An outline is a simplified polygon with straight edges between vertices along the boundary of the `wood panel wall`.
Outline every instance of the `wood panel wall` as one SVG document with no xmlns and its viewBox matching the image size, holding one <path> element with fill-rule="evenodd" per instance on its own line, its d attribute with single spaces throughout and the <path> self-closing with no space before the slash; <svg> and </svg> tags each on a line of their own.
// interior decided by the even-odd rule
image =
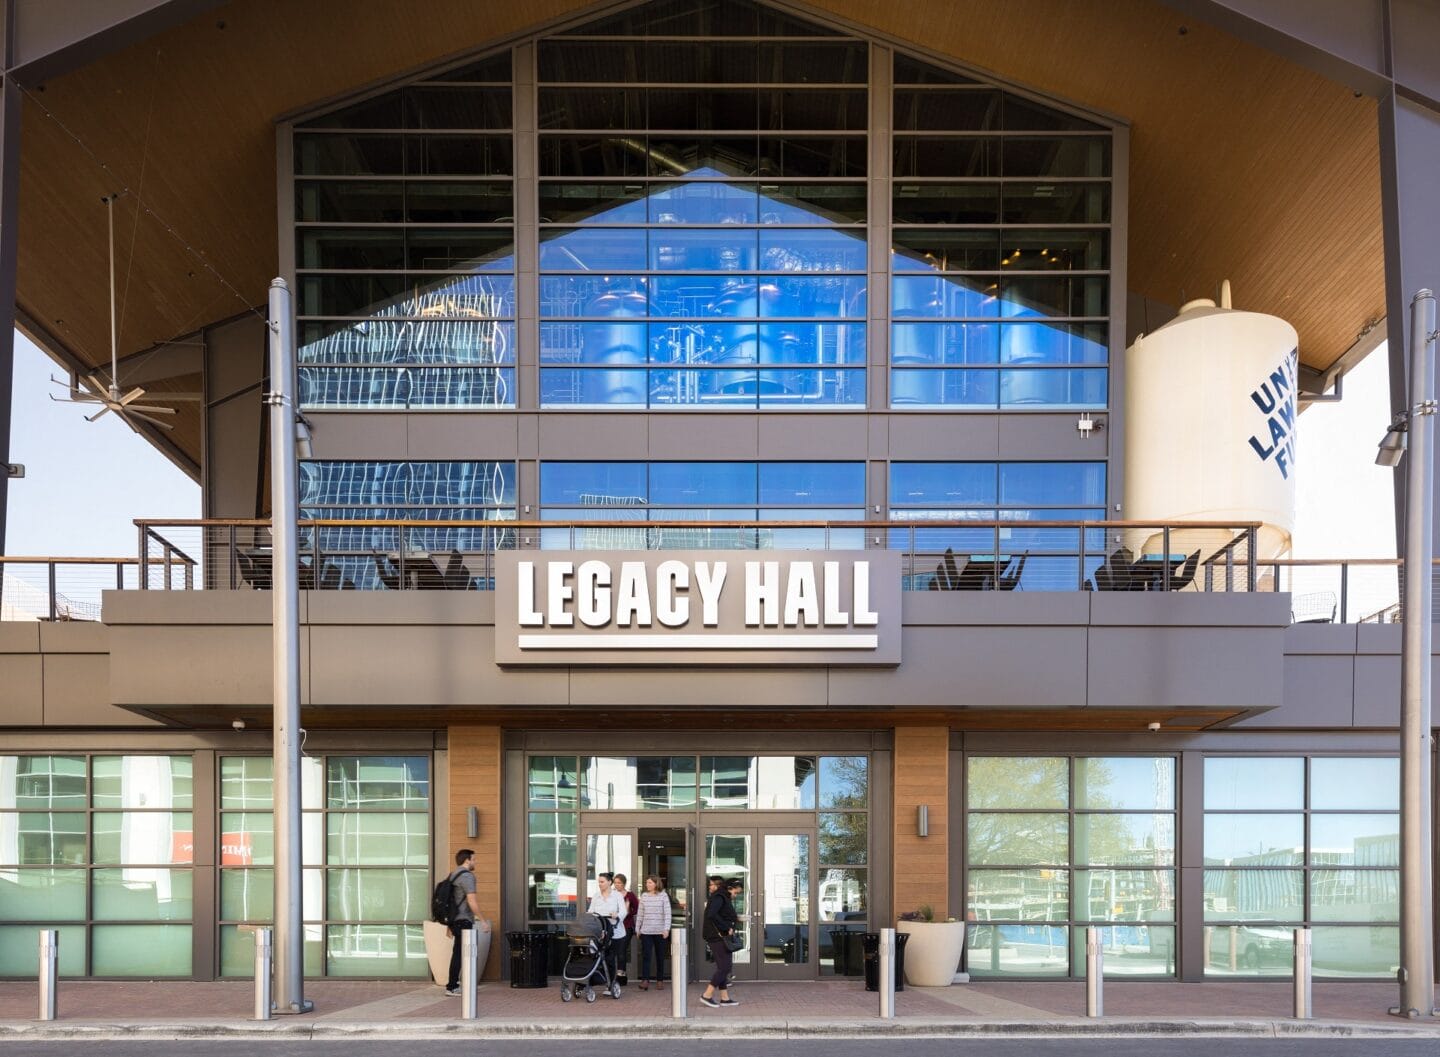
<svg viewBox="0 0 1440 1057">
<path fill-rule="evenodd" d="M 455 852 L 468 846 L 476 851 L 475 875 L 482 915 L 490 919 L 494 928 L 489 959 L 482 974 L 484 979 L 499 979 L 503 953 L 503 938 L 500 933 L 501 909 L 501 806 L 502 770 L 501 728 L 497 726 L 453 726 L 448 729 L 449 792 L 447 825 L 448 839 L 444 850 L 447 862 L 452 863 Z M 467 837 L 467 816 L 470 806 L 478 807 L 480 816 L 479 837 Z M 442 864 L 436 862 L 437 874 Z"/>
<path fill-rule="evenodd" d="M 942 920 L 948 910 L 948 846 L 949 728 L 945 726 L 904 726 L 895 728 L 893 761 L 894 787 L 893 876 L 893 906 L 897 915 L 928 903 Z M 919 837 L 917 830 L 917 807 L 922 804 L 929 806 L 928 837 Z"/>
</svg>

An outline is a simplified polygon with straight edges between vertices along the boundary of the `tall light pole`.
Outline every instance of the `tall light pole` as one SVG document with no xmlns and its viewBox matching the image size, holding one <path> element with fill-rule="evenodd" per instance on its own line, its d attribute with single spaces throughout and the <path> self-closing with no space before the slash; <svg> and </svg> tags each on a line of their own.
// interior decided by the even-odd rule
<svg viewBox="0 0 1440 1057">
<path fill-rule="evenodd" d="M 1436 301 L 1432 290 L 1422 289 L 1412 299 L 1406 411 L 1396 416 L 1380 447 L 1376 462 L 1393 468 L 1406 453 L 1406 525 L 1402 611 L 1400 758 L 1400 1003 L 1388 1012 L 1408 1018 L 1434 1015 L 1434 999 L 1431 753 L 1431 677 L 1433 520 L 1435 383 L 1430 349 L 1436 340 Z"/>
<path fill-rule="evenodd" d="M 300 757 L 301 741 L 299 700 L 300 672 L 298 609 L 298 553 L 296 437 L 300 421 L 289 393 L 295 376 L 294 332 L 290 290 L 283 278 L 275 278 L 269 289 L 270 391 L 265 400 L 270 407 L 272 545 L 273 701 L 274 953 L 273 989 L 275 1012 L 289 1014 L 307 1013 L 314 1007 L 304 996 L 304 935 L 303 930 Z"/>
</svg>

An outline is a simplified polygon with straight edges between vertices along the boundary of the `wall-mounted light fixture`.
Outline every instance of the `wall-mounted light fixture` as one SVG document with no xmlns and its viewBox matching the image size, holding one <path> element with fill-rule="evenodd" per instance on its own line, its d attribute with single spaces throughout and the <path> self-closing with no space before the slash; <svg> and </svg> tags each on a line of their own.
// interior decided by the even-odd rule
<svg viewBox="0 0 1440 1057">
<path fill-rule="evenodd" d="M 920 837 L 928 837 L 928 805 L 924 804 L 917 805 L 917 835 Z"/>
<path fill-rule="evenodd" d="M 470 806 L 467 811 L 467 837 L 472 838 L 477 838 L 480 834 L 480 819 L 478 807 L 474 806 Z"/>
</svg>

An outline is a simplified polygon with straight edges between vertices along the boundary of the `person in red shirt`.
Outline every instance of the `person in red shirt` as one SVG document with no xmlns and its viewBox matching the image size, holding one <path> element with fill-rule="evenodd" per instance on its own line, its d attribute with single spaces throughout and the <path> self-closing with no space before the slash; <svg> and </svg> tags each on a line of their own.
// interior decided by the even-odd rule
<svg viewBox="0 0 1440 1057">
<path fill-rule="evenodd" d="M 618 947 L 616 961 L 618 982 L 624 986 L 627 982 L 627 968 L 629 948 L 634 931 L 636 916 L 639 906 L 638 896 L 628 889 L 628 879 L 625 874 L 615 873 L 613 886 L 624 902 L 625 909 L 624 924 L 624 938 L 616 942 Z"/>
</svg>

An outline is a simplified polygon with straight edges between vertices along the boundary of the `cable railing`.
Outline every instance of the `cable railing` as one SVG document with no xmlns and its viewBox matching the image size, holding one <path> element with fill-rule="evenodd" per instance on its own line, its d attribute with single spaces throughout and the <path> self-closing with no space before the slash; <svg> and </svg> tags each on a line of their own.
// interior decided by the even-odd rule
<svg viewBox="0 0 1440 1057">
<path fill-rule="evenodd" d="M 1147 591 L 1244 592 L 1257 590 L 1259 571 L 1255 550 L 1259 523 L 945 519 L 846 520 L 654 519 L 640 508 L 631 516 L 565 521 L 445 517 L 443 509 L 428 519 L 356 518 L 308 518 L 299 523 L 299 578 L 301 590 L 493 590 L 496 553 L 513 550 L 654 551 L 887 550 L 900 553 L 903 589 L 915 591 Z M 270 589 L 273 582 L 273 549 L 266 519 L 138 520 L 140 588 Z M 197 580 L 180 585 L 155 570 L 171 568 L 177 557 Z"/>
<path fill-rule="evenodd" d="M 140 561 L 136 557 L 40 556 L 0 556 L 0 621 L 99 621 L 101 614 L 101 593 L 105 590 L 127 590 L 141 587 Z M 193 579 L 187 571 L 176 567 L 185 564 L 180 557 L 172 555 L 167 559 L 158 557 L 152 563 L 157 574 L 168 567 L 172 584 L 193 585 Z"/>
<path fill-rule="evenodd" d="M 1398 623 L 1402 616 L 1400 600 L 1403 595 L 1404 560 L 1392 558 L 1356 558 L 1352 559 L 1267 559 L 1258 563 L 1258 590 L 1291 594 L 1292 623 Z M 1432 586 L 1440 587 L 1439 558 L 1432 565 Z M 1432 621 L 1440 616 L 1432 612 Z M 1440 601 L 1440 590 L 1434 596 Z"/>
</svg>

